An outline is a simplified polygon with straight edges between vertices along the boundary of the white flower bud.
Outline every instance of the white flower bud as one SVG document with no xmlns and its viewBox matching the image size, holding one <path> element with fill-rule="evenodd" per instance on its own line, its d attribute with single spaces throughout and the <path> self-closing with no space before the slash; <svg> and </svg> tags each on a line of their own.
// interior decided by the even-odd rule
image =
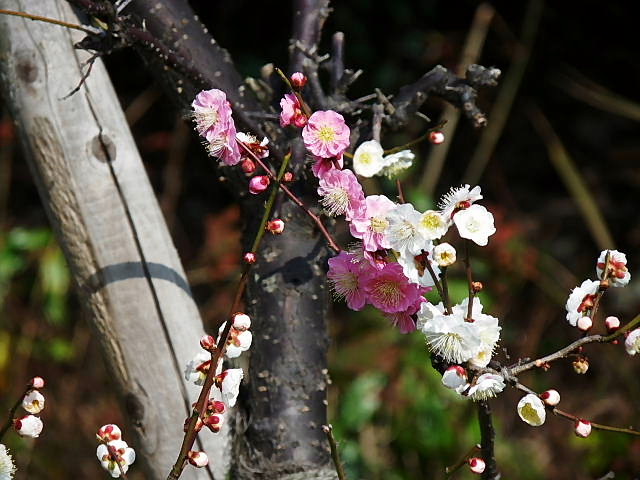
<svg viewBox="0 0 640 480">
<path fill-rule="evenodd" d="M 249 316 L 244 313 L 238 312 L 233 315 L 232 319 L 233 321 L 233 328 L 242 331 L 249 329 L 251 325 L 251 320 Z"/>
<path fill-rule="evenodd" d="M 618 317 L 613 316 L 609 316 L 605 319 L 605 323 L 607 330 L 611 332 L 617 330 L 620 326 L 621 323 Z"/>
<path fill-rule="evenodd" d="M 483 473 L 485 469 L 486 466 L 484 460 L 478 457 L 473 457 L 468 460 L 470 471 L 478 475 Z"/>
<path fill-rule="evenodd" d="M 45 402 L 45 398 L 38 390 L 33 390 L 26 394 L 22 401 L 22 407 L 28 412 L 32 414 L 37 414 L 41 412 L 44 408 Z"/>
<path fill-rule="evenodd" d="M 466 389 L 468 385 L 467 378 L 468 378 L 466 370 L 462 367 L 458 365 L 455 365 L 448 368 L 444 373 L 442 377 L 442 382 L 445 387 L 452 389 L 459 393 L 460 393 Z"/>
<path fill-rule="evenodd" d="M 576 436 L 584 438 L 588 437 L 590 435 L 592 428 L 591 424 L 588 420 L 580 419 L 575 422 L 575 432 Z"/>
<path fill-rule="evenodd" d="M 550 389 L 540 394 L 540 397 L 545 403 L 546 404 L 550 406 L 557 406 L 560 401 L 560 395 L 556 390 L 552 389 Z"/>
<path fill-rule="evenodd" d="M 42 377 L 36 376 L 35 378 L 34 376 L 30 382 L 30 386 L 34 388 L 35 389 L 40 389 L 44 388 L 45 382 Z"/>
<path fill-rule="evenodd" d="M 532 426 L 540 426 L 546 421 L 546 412 L 545 407 L 541 399 L 536 395 L 532 394 L 528 394 L 519 401 L 517 406 L 518 416 L 526 423 Z"/>
<path fill-rule="evenodd" d="M 121 430 L 117 425 L 113 424 L 108 424 L 103 426 L 98 430 L 97 435 L 98 440 L 102 442 L 109 442 L 115 440 L 121 440 Z"/>
<path fill-rule="evenodd" d="M 27 415 L 14 421 L 14 427 L 16 431 L 20 436 L 36 438 L 39 436 L 43 428 L 43 423 L 41 419 L 33 415 Z"/>
<path fill-rule="evenodd" d="M 198 468 L 201 468 L 207 466 L 209 462 L 208 457 L 205 452 L 199 451 L 188 451 L 188 460 L 190 464 Z"/>
<path fill-rule="evenodd" d="M 434 259 L 440 267 L 447 267 L 455 263 L 456 259 L 456 252 L 455 248 L 448 243 L 441 243 L 434 248 L 433 253 L 433 257 Z"/>
<path fill-rule="evenodd" d="M 586 316 L 583 316 L 578 319 L 577 324 L 578 329 L 585 332 L 589 330 L 592 327 L 593 323 L 590 317 Z"/>
</svg>

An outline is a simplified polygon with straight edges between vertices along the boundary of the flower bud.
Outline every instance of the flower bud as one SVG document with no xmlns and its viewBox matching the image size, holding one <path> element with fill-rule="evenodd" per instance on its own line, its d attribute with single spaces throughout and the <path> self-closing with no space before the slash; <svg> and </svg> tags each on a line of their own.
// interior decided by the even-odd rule
<svg viewBox="0 0 640 480">
<path fill-rule="evenodd" d="M 199 433 L 204 425 L 204 424 L 200 417 L 198 417 L 196 421 L 195 431 Z M 188 431 L 189 423 L 191 419 L 191 417 L 187 417 L 184 422 L 183 431 L 186 432 Z"/>
<path fill-rule="evenodd" d="M 37 376 L 32 378 L 29 384 L 29 386 L 35 389 L 40 389 L 44 388 L 45 383 L 43 379 L 43 378 Z"/>
<path fill-rule="evenodd" d="M 560 395 L 556 390 L 552 389 L 550 389 L 540 394 L 540 397 L 545 403 L 546 404 L 550 406 L 556 406 L 560 401 Z"/>
<path fill-rule="evenodd" d="M 253 174 L 251 173 L 255 172 L 256 168 L 255 162 L 252 159 L 246 158 L 241 162 L 241 167 L 244 173 L 249 174 Z"/>
<path fill-rule="evenodd" d="M 472 282 L 471 281 L 471 285 L 473 292 L 478 293 L 482 291 L 483 290 L 483 286 L 482 282 L 476 281 Z"/>
<path fill-rule="evenodd" d="M 608 316 L 605 320 L 605 324 L 608 331 L 611 332 L 615 331 L 619 328 L 621 323 L 618 317 L 612 316 Z"/>
<path fill-rule="evenodd" d="M 294 88 L 299 89 L 303 88 L 306 84 L 308 80 L 308 79 L 303 73 L 299 72 L 296 72 L 291 75 L 290 79 L 291 83 Z"/>
<path fill-rule="evenodd" d="M 44 408 L 45 402 L 45 398 L 40 392 L 36 390 L 32 390 L 23 397 L 22 403 L 22 407 L 28 412 L 32 414 L 37 414 L 41 412 Z"/>
<path fill-rule="evenodd" d="M 447 369 L 444 373 L 442 377 L 442 382 L 445 387 L 452 389 L 460 393 L 465 390 L 468 384 L 467 380 L 468 378 L 467 372 L 464 368 L 459 365 L 453 365 Z"/>
<path fill-rule="evenodd" d="M 536 394 L 526 394 L 519 402 L 517 406 L 517 412 L 521 419 L 526 423 L 532 426 L 539 426 L 545 423 L 546 417 L 546 409 L 541 399 Z"/>
<path fill-rule="evenodd" d="M 294 179 L 295 178 L 293 173 L 291 172 L 285 172 L 282 178 L 282 182 L 287 183 L 289 183 L 293 181 Z"/>
<path fill-rule="evenodd" d="M 448 243 L 442 243 L 434 247 L 433 253 L 433 257 L 437 264 L 441 267 L 446 267 L 452 265 L 456 260 L 456 252 L 455 248 Z"/>
<path fill-rule="evenodd" d="M 257 261 L 257 255 L 253 252 L 246 252 L 243 257 L 243 259 L 245 263 L 250 265 L 253 264 Z"/>
<path fill-rule="evenodd" d="M 251 324 L 251 320 L 249 316 L 244 313 L 240 312 L 233 313 L 232 319 L 233 325 L 232 323 L 233 328 L 240 331 L 244 331 L 250 328 Z"/>
<path fill-rule="evenodd" d="M 431 131 L 428 136 L 429 140 L 432 144 L 438 145 L 443 143 L 445 139 L 444 133 L 440 131 Z"/>
<path fill-rule="evenodd" d="M 215 348 L 216 346 L 216 342 L 214 337 L 210 335 L 205 335 L 201 337 L 200 342 L 200 346 L 205 350 L 209 351 Z"/>
<path fill-rule="evenodd" d="M 14 421 L 14 427 L 17 433 L 21 436 L 35 438 L 39 436 L 43 428 L 43 423 L 41 419 L 33 415 L 26 415 Z"/>
<path fill-rule="evenodd" d="M 307 125 L 308 120 L 307 116 L 302 113 L 299 113 L 294 116 L 293 120 L 293 124 L 298 127 L 301 128 Z"/>
<path fill-rule="evenodd" d="M 578 374 L 584 374 L 588 371 L 589 367 L 589 363 L 587 358 L 586 357 L 582 357 L 577 360 L 573 361 L 572 366 L 573 364 L 574 371 Z"/>
<path fill-rule="evenodd" d="M 97 433 L 97 437 L 99 441 L 107 443 L 114 440 L 121 440 L 121 430 L 117 425 L 113 424 L 108 424 L 103 426 L 99 429 Z"/>
<path fill-rule="evenodd" d="M 205 452 L 199 451 L 189 451 L 187 456 L 190 464 L 198 468 L 201 468 L 207 466 L 209 462 L 208 458 Z"/>
<path fill-rule="evenodd" d="M 214 433 L 218 433 L 221 429 L 223 425 L 224 421 L 224 417 L 222 415 L 215 414 L 207 416 L 204 420 L 204 424 Z"/>
<path fill-rule="evenodd" d="M 584 438 L 588 437 L 590 435 L 592 428 L 591 424 L 588 420 L 580 419 L 575 422 L 575 432 L 576 436 Z"/>
<path fill-rule="evenodd" d="M 577 326 L 581 331 L 585 332 L 589 330 L 593 325 L 593 323 L 590 317 L 586 316 L 583 316 L 579 318 L 577 322 Z"/>
<path fill-rule="evenodd" d="M 270 233 L 275 234 L 281 234 L 284 230 L 285 226 L 284 222 L 280 219 L 273 219 L 275 220 L 268 221 L 265 227 Z"/>
<path fill-rule="evenodd" d="M 485 464 L 484 460 L 478 457 L 473 457 L 468 460 L 470 471 L 478 475 L 483 473 L 485 469 Z"/>
<path fill-rule="evenodd" d="M 270 181 L 269 177 L 265 175 L 258 175 L 260 176 L 255 176 L 250 179 L 249 184 L 249 189 L 250 193 L 254 194 L 258 194 L 263 192 L 269 187 Z"/>
</svg>

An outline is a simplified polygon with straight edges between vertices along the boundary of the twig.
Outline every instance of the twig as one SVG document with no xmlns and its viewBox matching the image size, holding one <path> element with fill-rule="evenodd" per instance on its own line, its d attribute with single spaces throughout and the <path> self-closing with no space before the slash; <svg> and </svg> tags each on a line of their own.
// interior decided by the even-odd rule
<svg viewBox="0 0 640 480">
<path fill-rule="evenodd" d="M 23 398 L 34 388 L 29 385 L 28 386 L 9 411 L 8 413 L 8 417 L 6 422 L 0 431 L 0 442 L 6 433 L 11 427 L 12 427 L 15 413 L 22 403 Z"/>
<path fill-rule="evenodd" d="M 464 258 L 465 268 L 468 285 L 468 289 L 469 293 L 467 313 L 466 320 L 472 321 L 473 302 L 475 294 L 473 286 L 473 274 L 470 259 L 469 244 L 469 240 L 465 240 L 464 243 L 465 247 Z"/>
<path fill-rule="evenodd" d="M 332 460 L 333 460 L 337 475 L 339 480 L 348 480 L 342 464 L 336 442 L 332 432 L 332 427 L 329 423 L 329 425 L 323 425 L 322 428 L 327 437 L 330 447 Z"/>
<path fill-rule="evenodd" d="M 445 478 L 446 480 L 450 479 L 455 472 L 461 467 L 466 464 L 469 458 L 482 448 L 480 444 L 476 444 L 470 448 L 456 463 L 451 466 L 445 468 Z"/>
<path fill-rule="evenodd" d="M 482 457 L 485 463 L 485 469 L 482 475 L 482 480 L 497 480 L 501 477 L 498 469 L 494 451 L 495 431 L 492 420 L 492 415 L 490 406 L 487 401 L 482 401 L 478 403 L 478 418 L 480 427 L 481 439 L 481 447 Z"/>
<path fill-rule="evenodd" d="M 531 52 L 537 33 L 539 23 L 543 9 L 543 0 L 530 0 L 524 18 L 525 24 L 523 28 L 522 44 L 519 44 L 511 66 L 505 77 L 489 116 L 491 123 L 483 133 L 482 137 L 470 161 L 464 176 L 464 183 L 476 184 L 481 177 L 503 131 L 528 64 Z"/>
<path fill-rule="evenodd" d="M 52 24 L 72 29 L 81 31 L 89 35 L 95 35 L 98 33 L 96 31 L 76 24 L 69 23 L 64 21 L 42 16 L 31 14 L 24 12 L 8 10 L 4 9 L 0 9 L 0 14 L 20 17 L 36 21 Z"/>
<path fill-rule="evenodd" d="M 449 315 L 453 314 L 452 308 L 446 299 L 449 298 L 445 294 L 444 290 L 440 282 L 438 277 L 432 267 L 428 258 L 427 257 L 425 265 L 437 289 L 441 299 Z"/>
</svg>

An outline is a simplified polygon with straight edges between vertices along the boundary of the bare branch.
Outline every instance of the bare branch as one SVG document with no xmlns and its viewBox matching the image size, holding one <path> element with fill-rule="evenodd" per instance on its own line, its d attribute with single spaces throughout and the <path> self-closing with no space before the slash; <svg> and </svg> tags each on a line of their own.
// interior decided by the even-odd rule
<svg viewBox="0 0 640 480">
<path fill-rule="evenodd" d="M 500 479 L 500 474 L 498 470 L 494 449 L 495 435 L 495 431 L 492 420 L 492 414 L 490 406 L 488 402 L 484 401 L 478 403 L 478 418 L 480 426 L 481 438 L 481 449 L 482 457 L 485 462 L 486 467 L 482 475 L 482 480 L 496 480 Z"/>
</svg>

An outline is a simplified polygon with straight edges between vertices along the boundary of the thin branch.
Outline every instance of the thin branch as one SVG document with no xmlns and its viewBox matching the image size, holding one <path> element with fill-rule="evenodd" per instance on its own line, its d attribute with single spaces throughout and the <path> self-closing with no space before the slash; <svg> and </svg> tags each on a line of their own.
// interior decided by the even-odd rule
<svg viewBox="0 0 640 480">
<path fill-rule="evenodd" d="M 480 427 L 481 439 L 481 449 L 482 457 L 485 463 L 485 469 L 482 475 L 482 480 L 497 480 L 501 477 L 498 468 L 494 450 L 495 436 L 495 431 L 492 420 L 492 414 L 490 406 L 487 401 L 478 402 L 478 419 Z"/>
<path fill-rule="evenodd" d="M 11 408 L 8 413 L 7 420 L 0 431 L 0 441 L 8 430 L 13 426 L 15 413 L 22 403 L 23 398 L 34 388 L 29 384 L 26 389 Z"/>
<path fill-rule="evenodd" d="M 83 32 L 89 35 L 96 35 L 97 31 L 83 26 L 47 17 L 31 14 L 24 12 L 8 10 L 4 9 L 0 9 L 0 14 L 20 17 L 32 20 L 56 25 L 71 29 L 78 30 Z"/>
<path fill-rule="evenodd" d="M 329 423 L 329 425 L 323 425 L 322 428 L 327 437 L 330 447 L 331 455 L 336 471 L 339 480 L 348 480 L 342 464 L 336 442 L 333 433 L 332 427 Z"/>
<path fill-rule="evenodd" d="M 330 82 L 331 89 L 334 96 L 337 92 L 337 89 L 345 72 L 344 63 L 344 45 L 345 37 L 343 32 L 335 32 L 332 37 L 331 73 Z"/>
<path fill-rule="evenodd" d="M 446 480 L 450 479 L 455 472 L 461 467 L 466 464 L 469 458 L 477 452 L 481 450 L 481 444 L 476 444 L 469 449 L 456 463 L 451 466 L 445 468 L 445 478 Z"/>
</svg>

